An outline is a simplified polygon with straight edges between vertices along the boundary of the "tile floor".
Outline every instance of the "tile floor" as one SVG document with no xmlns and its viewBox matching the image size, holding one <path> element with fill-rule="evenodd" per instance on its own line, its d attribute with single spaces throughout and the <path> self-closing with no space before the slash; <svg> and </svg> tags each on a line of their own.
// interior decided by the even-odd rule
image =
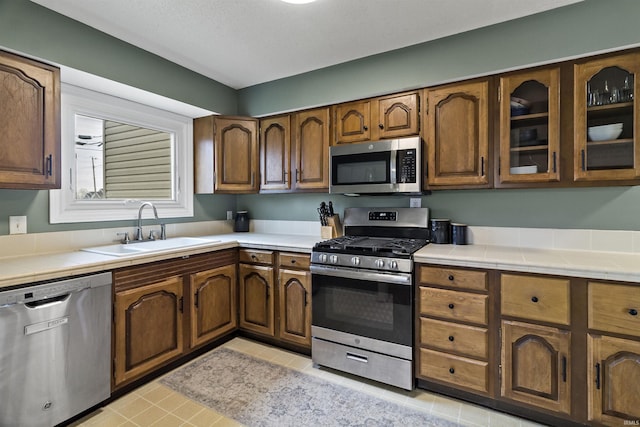
<svg viewBox="0 0 640 427">
<path fill-rule="evenodd" d="M 301 355 L 267 345 L 242 338 L 234 338 L 222 346 L 257 357 L 361 391 L 373 394 L 396 403 L 413 407 L 470 427 L 532 427 L 541 425 L 532 422 L 474 405 L 447 398 L 418 389 L 410 392 L 326 370 L 313 368 L 309 357 Z M 73 424 L 72 427 L 148 427 L 176 427 L 180 426 L 195 427 L 222 427 L 241 426 L 241 424 L 191 400 L 162 385 L 156 380 L 137 389 Z"/>
</svg>

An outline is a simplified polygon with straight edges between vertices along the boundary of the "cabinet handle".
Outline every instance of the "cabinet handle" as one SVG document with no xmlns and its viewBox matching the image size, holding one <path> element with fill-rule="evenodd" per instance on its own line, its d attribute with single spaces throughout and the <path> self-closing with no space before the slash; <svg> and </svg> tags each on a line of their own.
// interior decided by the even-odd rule
<svg viewBox="0 0 640 427">
<path fill-rule="evenodd" d="M 449 281 L 453 281 L 454 280 L 454 276 L 453 275 L 449 275 L 448 278 Z"/>
<path fill-rule="evenodd" d="M 537 297 L 535 296 L 534 295 L 531 299 L 531 300 L 533 303 L 537 303 L 539 301 Z"/>
<path fill-rule="evenodd" d="M 562 381 L 566 383 L 567 381 L 567 360 L 566 356 L 563 356 L 562 359 Z"/>
<path fill-rule="evenodd" d="M 180 297 L 178 302 L 179 306 L 179 310 L 182 314 L 184 311 L 184 298 L 182 297 Z"/>
<path fill-rule="evenodd" d="M 455 336 L 449 336 L 448 339 L 450 342 L 453 342 L 455 338 L 453 337 Z"/>
<path fill-rule="evenodd" d="M 600 390 L 600 363 L 596 363 L 595 367 L 596 371 L 596 377 L 595 381 L 596 385 L 596 389 Z"/>
<path fill-rule="evenodd" d="M 453 368 L 449 368 L 449 372 L 450 374 L 454 374 L 455 373 L 455 369 L 452 367 Z"/>
<path fill-rule="evenodd" d="M 305 288 L 304 293 L 304 306 L 306 307 L 308 305 L 307 296 L 308 293 Z"/>
<path fill-rule="evenodd" d="M 454 305 L 455 304 L 451 303 L 449 305 L 448 303 L 448 308 L 450 309 L 454 309 Z"/>
<path fill-rule="evenodd" d="M 554 151 L 552 156 L 553 162 L 553 172 L 556 173 L 557 171 L 557 167 L 556 152 Z"/>
<path fill-rule="evenodd" d="M 49 154 L 46 159 L 46 175 L 48 176 L 52 176 L 52 154 Z"/>
<path fill-rule="evenodd" d="M 586 166 L 585 151 L 583 148 L 581 151 L 581 167 L 583 171 L 586 171 Z"/>
<path fill-rule="evenodd" d="M 638 311 L 635 309 L 631 309 L 628 311 L 630 315 L 635 316 L 639 315 L 638 314 Z"/>
<path fill-rule="evenodd" d="M 379 126 L 379 127 L 381 130 L 384 129 L 384 125 L 380 123 Z"/>
<path fill-rule="evenodd" d="M 199 298 L 199 292 L 196 292 L 194 295 L 194 305 L 196 309 L 198 308 Z"/>
<path fill-rule="evenodd" d="M 484 176 L 485 174 L 485 164 L 484 157 L 481 157 L 481 176 Z"/>
<path fill-rule="evenodd" d="M 295 174 L 295 182 L 300 182 L 299 177 L 299 171 L 296 167 Z"/>
</svg>

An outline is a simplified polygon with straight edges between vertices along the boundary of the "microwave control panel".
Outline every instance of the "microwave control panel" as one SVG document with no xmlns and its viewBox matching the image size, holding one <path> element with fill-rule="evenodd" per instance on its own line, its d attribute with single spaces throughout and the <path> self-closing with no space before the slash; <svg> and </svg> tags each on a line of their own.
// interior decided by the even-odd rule
<svg viewBox="0 0 640 427">
<path fill-rule="evenodd" d="M 397 182 L 402 183 L 416 183 L 416 175 L 417 149 L 407 149 L 405 150 L 398 150 L 397 159 Z"/>
</svg>

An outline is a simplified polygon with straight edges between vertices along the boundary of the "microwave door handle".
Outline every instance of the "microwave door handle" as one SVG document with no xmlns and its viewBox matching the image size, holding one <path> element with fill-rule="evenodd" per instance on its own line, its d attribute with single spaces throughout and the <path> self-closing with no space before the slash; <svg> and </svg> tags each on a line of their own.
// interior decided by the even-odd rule
<svg viewBox="0 0 640 427">
<path fill-rule="evenodd" d="M 395 185 L 396 183 L 397 185 L 397 165 L 398 151 L 396 150 L 392 150 L 390 154 L 390 183 Z"/>
</svg>

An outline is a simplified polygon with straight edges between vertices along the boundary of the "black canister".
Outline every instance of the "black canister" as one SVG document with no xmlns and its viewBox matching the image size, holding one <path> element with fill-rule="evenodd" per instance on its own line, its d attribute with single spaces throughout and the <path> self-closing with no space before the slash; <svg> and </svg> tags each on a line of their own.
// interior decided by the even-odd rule
<svg viewBox="0 0 640 427">
<path fill-rule="evenodd" d="M 451 225 L 451 236 L 452 236 L 451 240 L 454 245 L 467 245 L 467 224 L 453 223 Z"/>
<path fill-rule="evenodd" d="M 430 222 L 430 242 L 437 244 L 450 244 L 450 219 L 431 219 Z"/>
<path fill-rule="evenodd" d="M 248 211 L 238 211 L 236 214 L 234 226 L 234 231 L 237 232 L 248 232 L 249 230 L 249 220 Z"/>
</svg>

